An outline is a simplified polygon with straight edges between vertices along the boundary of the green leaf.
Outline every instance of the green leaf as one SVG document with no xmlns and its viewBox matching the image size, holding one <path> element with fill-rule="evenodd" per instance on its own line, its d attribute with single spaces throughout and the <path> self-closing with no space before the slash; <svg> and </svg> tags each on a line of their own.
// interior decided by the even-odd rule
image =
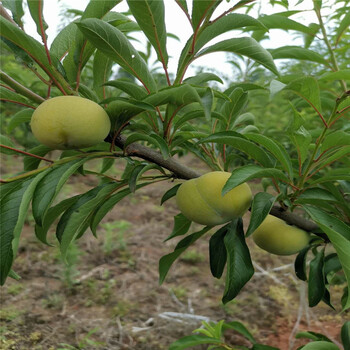
<svg viewBox="0 0 350 350">
<path fill-rule="evenodd" d="M 50 208 L 45 216 L 41 226 L 40 226 L 36 224 L 35 227 L 35 234 L 39 241 L 43 243 L 49 245 L 53 245 L 47 242 L 47 234 L 49 229 L 55 220 L 66 210 L 77 201 L 77 199 L 81 196 L 79 195 L 76 196 L 72 197 L 64 200 L 54 206 Z"/>
<path fill-rule="evenodd" d="M 329 64 L 325 58 L 321 55 L 320 54 L 308 49 L 297 46 L 284 46 L 276 49 L 270 50 L 273 59 L 291 59 L 304 60 L 323 64 L 327 67 L 329 67 Z"/>
<path fill-rule="evenodd" d="M 324 248 L 322 248 L 316 255 L 312 261 L 311 259 L 310 266 L 308 286 L 308 295 L 309 307 L 313 307 L 317 305 L 321 301 L 323 296 L 325 292 L 325 287 L 324 264 Z"/>
<path fill-rule="evenodd" d="M 350 69 L 343 69 L 345 70 L 341 70 L 334 72 L 329 72 L 325 73 L 318 78 L 319 81 L 325 81 L 344 80 L 350 80 Z"/>
<path fill-rule="evenodd" d="M 346 321 L 342 327 L 341 332 L 341 337 L 344 348 L 345 349 L 350 349 L 350 321 L 347 321 L 347 323 Z"/>
<path fill-rule="evenodd" d="M 316 79 L 312 77 L 308 76 L 307 77 L 299 78 L 290 82 L 283 90 L 289 90 L 293 92 L 302 98 L 312 107 L 317 111 L 321 112 L 320 92 L 318 83 Z"/>
<path fill-rule="evenodd" d="M 313 340 L 318 341 L 327 341 L 331 343 L 333 342 L 330 339 L 324 335 L 320 333 L 309 331 L 304 331 L 302 332 L 298 332 L 295 337 L 297 339 L 304 338 Z"/>
<path fill-rule="evenodd" d="M 62 29 L 57 35 L 54 39 L 50 47 L 50 53 L 56 57 L 60 59 L 62 59 L 67 53 L 67 52 L 71 50 L 74 45 L 77 30 L 76 23 L 72 22 Z"/>
<path fill-rule="evenodd" d="M 18 249 L 19 239 L 29 206 L 31 200 L 36 186 L 42 177 L 47 174 L 44 172 L 34 178 L 30 178 L 23 181 L 18 181 L 4 184 L 0 188 L 1 192 L 0 209 L 1 220 L 0 221 L 0 239 L 1 243 L 0 250 L 1 255 L 0 264 L 0 284 L 3 285 L 10 271 L 14 257 L 15 257 Z"/>
<path fill-rule="evenodd" d="M 137 78 L 145 87 L 150 92 L 156 90 L 156 85 L 152 75 L 149 71 L 147 65 L 138 52 L 130 43 L 126 36 L 121 31 L 109 24 L 99 19 L 86 19 L 78 23 L 77 26 L 87 39 L 98 49 L 103 53 L 116 62 L 128 72 Z"/>
<path fill-rule="evenodd" d="M 179 339 L 171 344 L 170 345 L 168 349 L 169 350 L 180 350 L 189 348 L 197 345 L 204 344 L 218 344 L 219 346 L 223 342 L 219 339 L 215 339 L 215 338 L 202 335 L 190 335 Z"/>
<path fill-rule="evenodd" d="M 215 133 L 199 141 L 199 143 L 206 143 L 210 142 L 229 145 L 245 153 L 252 158 L 266 167 L 273 166 L 273 164 L 265 151 L 242 135 L 232 131 L 225 131 L 216 133 Z"/>
<path fill-rule="evenodd" d="M 191 103 L 196 102 L 201 102 L 199 94 L 195 88 L 187 84 L 183 84 L 183 85 L 167 87 L 158 91 L 158 92 L 148 95 L 143 101 L 150 104 L 154 106 L 158 106 L 166 104 L 171 104 L 180 106 L 184 106 Z"/>
<path fill-rule="evenodd" d="M 75 31 L 74 44 L 69 51 L 69 52 L 63 63 L 65 69 L 69 80 L 73 83 L 78 81 L 80 72 L 86 64 L 91 56 L 95 50 L 95 48 L 93 44 L 87 41 L 83 34 L 79 30 Z M 118 4 L 122 0 L 92 0 L 88 2 L 88 3 L 84 11 L 81 16 L 81 20 L 85 20 L 91 18 L 96 18 L 101 19 L 105 17 L 112 8 Z"/>
<path fill-rule="evenodd" d="M 336 45 L 338 44 L 341 38 L 346 31 L 350 25 L 350 14 L 347 10 L 347 12 L 341 21 L 337 29 L 336 35 L 336 39 L 335 41 Z"/>
<path fill-rule="evenodd" d="M 205 118 L 209 121 L 211 117 L 211 112 L 214 100 L 214 95 L 212 89 L 208 87 L 206 90 L 206 93 L 202 96 L 201 97 L 201 103 L 203 107 Z"/>
<path fill-rule="evenodd" d="M 311 32 L 310 34 L 308 33 L 304 33 L 303 37 L 304 41 L 304 48 L 309 48 L 316 36 L 316 35 L 320 29 L 320 25 L 316 23 L 311 23 L 307 26 L 310 28 Z"/>
<path fill-rule="evenodd" d="M 207 73 L 203 72 L 205 73 L 200 73 L 195 76 L 190 77 L 185 79 L 183 82 L 184 83 L 195 85 L 201 85 L 209 81 L 216 81 L 222 84 L 223 84 L 223 82 L 221 78 L 215 74 L 213 73 Z"/>
<path fill-rule="evenodd" d="M 166 201 L 171 198 L 175 196 L 179 187 L 182 185 L 180 184 L 178 184 L 176 185 L 169 190 L 162 196 L 161 203 L 160 203 L 161 205 Z"/>
<path fill-rule="evenodd" d="M 16 46 L 12 49 L 15 51 L 19 49 L 31 57 L 46 73 L 50 74 L 52 73 L 56 74 L 58 72 L 55 68 L 59 63 L 57 58 L 51 55 L 53 65 L 51 66 L 48 61 L 44 46 L 36 40 L 30 36 L 26 34 L 18 27 L 0 16 L 1 36 L 8 42 Z"/>
<path fill-rule="evenodd" d="M 74 160 L 65 164 L 57 166 L 50 168 L 48 173 L 39 183 L 36 188 L 34 193 L 32 205 L 33 215 L 36 222 L 39 226 L 41 226 L 46 213 L 63 186 L 71 175 L 74 174 L 81 165 L 89 159 L 85 158 L 84 159 Z"/>
<path fill-rule="evenodd" d="M 248 330 L 241 322 L 233 321 L 232 322 L 228 322 L 223 324 L 223 330 L 232 329 L 244 336 L 247 339 L 253 344 L 257 343 L 256 342 L 253 336 Z"/>
<path fill-rule="evenodd" d="M 314 207 L 308 206 L 304 206 L 304 208 L 311 217 L 316 224 L 325 232 L 332 243 L 337 253 L 345 274 L 347 281 L 347 285 L 350 286 L 350 262 L 349 258 L 350 254 L 350 227 L 338 219 L 332 216 L 320 209 Z M 342 309 L 345 310 L 350 307 L 350 294 L 349 294 Z"/>
<path fill-rule="evenodd" d="M 48 27 L 48 26 L 43 17 L 43 7 L 44 3 L 43 0 L 27 0 L 28 7 L 30 12 L 31 16 L 35 23 L 37 28 L 37 32 L 41 37 L 46 39 L 47 37 L 46 33 L 45 32 Z"/>
<path fill-rule="evenodd" d="M 6 154 L 8 155 L 12 155 L 17 154 L 19 153 L 1 146 L 2 145 L 14 148 L 16 148 L 15 144 L 10 140 L 7 136 L 3 135 L 0 134 L 0 153 Z"/>
<path fill-rule="evenodd" d="M 222 301 L 225 304 L 235 298 L 244 286 L 254 274 L 254 270 L 248 248 L 245 239 L 242 220 L 241 219 L 234 220 L 229 226 L 228 231 L 224 238 L 224 242 L 227 253 L 227 267 L 225 289 Z"/>
<path fill-rule="evenodd" d="M 111 75 L 113 63 L 111 59 L 99 51 L 97 51 L 94 56 L 93 69 L 93 86 L 94 90 L 99 98 L 101 100 L 106 98 L 106 89 L 104 86 L 109 78 L 110 74 Z"/>
<path fill-rule="evenodd" d="M 171 266 L 176 259 L 191 245 L 208 231 L 212 228 L 210 227 L 206 227 L 199 231 L 194 233 L 187 236 L 178 243 L 175 248 L 173 252 L 162 257 L 159 262 L 159 283 L 162 284 Z"/>
<path fill-rule="evenodd" d="M 131 171 L 128 183 L 130 189 L 133 194 L 136 191 L 137 187 L 137 183 L 141 176 L 143 174 L 149 170 L 154 169 L 158 170 L 159 171 L 164 174 L 164 170 L 159 166 L 157 164 L 151 163 L 152 164 L 147 163 L 143 163 L 139 165 L 138 165 Z"/>
<path fill-rule="evenodd" d="M 251 216 L 249 226 L 246 233 L 246 237 L 250 236 L 260 225 L 264 220 L 269 213 L 276 199 L 274 196 L 266 192 L 258 192 L 254 197 L 252 203 Z"/>
<path fill-rule="evenodd" d="M 234 38 L 225 40 L 203 49 L 198 53 L 196 57 L 198 57 L 214 52 L 221 51 L 230 52 L 245 56 L 250 58 L 263 66 L 275 74 L 278 75 L 277 69 L 273 61 L 271 54 L 266 50 L 256 41 L 252 38 L 248 37 L 244 37 L 240 38 Z"/>
<path fill-rule="evenodd" d="M 27 107 L 32 105 L 32 102 L 28 102 L 28 100 L 17 93 L 2 86 L 0 86 L 0 101 L 7 101 L 14 102 L 18 104 L 27 106 Z"/>
<path fill-rule="evenodd" d="M 114 80 L 106 82 L 104 85 L 107 86 L 112 86 L 117 88 L 121 90 L 137 100 L 141 100 L 145 98 L 147 95 L 147 93 L 143 87 L 133 82 L 123 79 L 117 79 L 119 80 Z"/>
<path fill-rule="evenodd" d="M 41 161 L 41 159 L 36 158 L 29 156 L 25 156 L 23 159 L 24 171 L 29 171 L 37 169 Z M 29 153 L 37 155 L 42 157 L 44 156 L 51 151 L 52 151 L 52 149 L 48 147 L 43 145 L 39 145 L 29 150 Z"/>
<path fill-rule="evenodd" d="M 306 262 L 307 254 L 310 249 L 313 246 L 308 246 L 304 248 L 298 253 L 298 254 L 294 263 L 294 267 L 296 275 L 300 280 L 305 281 L 307 280 L 306 269 Z"/>
<path fill-rule="evenodd" d="M 337 197 L 336 199 L 333 194 L 328 191 L 324 189 L 318 188 L 307 188 L 303 193 L 299 195 L 298 200 L 301 199 L 316 199 L 328 201 L 337 201 Z"/>
<path fill-rule="evenodd" d="M 182 214 L 181 213 L 175 216 L 174 217 L 174 226 L 172 232 L 164 241 L 165 242 L 175 237 L 186 234 L 188 231 L 190 227 L 192 222 L 188 219 Z"/>
<path fill-rule="evenodd" d="M 128 0 L 129 9 L 139 25 L 143 32 L 147 37 L 150 42 L 156 51 L 159 61 L 164 63 L 165 66 L 167 66 L 168 60 L 168 56 L 166 46 L 167 35 L 166 31 L 165 22 L 165 13 L 164 4 L 163 0 L 154 1 L 148 0 Z"/>
<path fill-rule="evenodd" d="M 69 245 L 81 234 L 88 228 L 93 210 L 111 194 L 120 185 L 117 183 L 108 183 L 96 187 L 82 195 L 72 206 L 65 211 L 57 225 L 56 236 L 60 243 L 60 248 L 63 259 L 65 259 Z"/>
<path fill-rule="evenodd" d="M 222 114 L 226 117 L 228 126 L 228 129 L 231 129 L 236 119 L 236 118 L 242 111 L 246 105 L 248 100 L 248 93 L 243 91 L 244 90 L 240 88 L 236 88 L 229 94 L 230 101 L 225 101 L 220 109 L 221 114 Z"/>
<path fill-rule="evenodd" d="M 18 126 L 24 123 L 26 123 L 30 122 L 32 114 L 34 113 L 33 109 L 27 108 L 29 109 L 25 109 L 21 110 L 13 115 L 10 120 L 7 127 L 7 132 L 10 133 Z"/>
<path fill-rule="evenodd" d="M 124 147 L 125 148 L 129 145 L 137 141 L 146 141 L 151 144 L 155 146 L 156 146 L 157 150 L 158 148 L 162 154 L 163 158 L 165 159 L 169 158 L 169 149 L 165 140 L 158 135 L 153 133 L 149 135 L 142 134 L 138 133 L 134 133 L 129 136 L 128 137 L 125 142 Z"/>
<path fill-rule="evenodd" d="M 312 342 L 305 345 L 302 349 L 305 350 L 340 350 L 339 347 L 332 343 L 325 341 L 315 341 L 317 342 Z"/>
<path fill-rule="evenodd" d="M 209 11 L 216 1 L 210 0 L 193 0 L 192 5 L 192 13 L 191 18 L 192 26 L 194 30 L 201 25 L 201 24 L 205 18 L 210 12 Z"/>
<path fill-rule="evenodd" d="M 223 188 L 222 193 L 223 195 L 228 192 L 232 189 L 241 184 L 252 179 L 258 178 L 269 177 L 288 182 L 288 178 L 286 177 L 284 173 L 277 169 L 271 168 L 264 168 L 254 165 L 247 165 L 233 170 L 231 176 L 226 183 Z"/>
<path fill-rule="evenodd" d="M 248 26 L 257 28 L 266 29 L 262 23 L 250 16 L 244 14 L 232 13 L 222 17 L 218 20 L 209 24 L 197 37 L 195 44 L 194 53 L 196 53 L 205 45 L 210 41 L 215 38 L 222 34 L 232 30 L 238 29 L 239 30 L 243 28 Z M 192 46 L 193 37 L 192 35 L 187 42 L 181 53 L 179 61 L 179 67 L 183 64 Z"/>
<path fill-rule="evenodd" d="M 287 17 L 282 15 L 276 14 L 272 14 L 274 15 L 262 16 L 257 19 L 267 28 L 270 29 L 274 29 L 293 30 L 305 33 L 312 35 L 314 34 L 314 31 L 310 28 Z"/>
<path fill-rule="evenodd" d="M 210 268 L 212 273 L 213 277 L 220 279 L 224 270 L 226 264 L 227 258 L 227 253 L 224 241 L 225 236 L 229 230 L 228 225 L 226 225 L 220 229 L 210 238 L 209 245 Z"/>
<path fill-rule="evenodd" d="M 15 271 L 11 269 L 8 275 L 8 277 L 12 278 L 18 281 L 18 280 L 22 279 L 21 278 Z"/>
<path fill-rule="evenodd" d="M 341 130 L 337 130 L 337 131 L 331 133 L 327 135 L 326 136 L 320 148 L 320 152 L 322 153 L 322 152 L 327 150 L 333 148 L 333 147 L 346 146 L 350 145 L 350 133 Z"/>
<path fill-rule="evenodd" d="M 282 145 L 270 138 L 264 135 L 258 134 L 248 134 L 250 133 L 246 134 L 245 133 L 245 137 L 261 145 L 271 152 L 281 164 L 284 169 L 289 175 L 289 176 L 292 180 L 293 177 L 293 168 L 291 159 L 287 151 L 284 149 Z"/>
<path fill-rule="evenodd" d="M 23 27 L 22 17 L 24 16 L 24 11 L 22 5 L 22 1 L 24 0 L 2 0 L 2 5 L 6 8 L 10 10 L 12 14 L 12 16 L 15 22 L 21 27 Z"/>
</svg>

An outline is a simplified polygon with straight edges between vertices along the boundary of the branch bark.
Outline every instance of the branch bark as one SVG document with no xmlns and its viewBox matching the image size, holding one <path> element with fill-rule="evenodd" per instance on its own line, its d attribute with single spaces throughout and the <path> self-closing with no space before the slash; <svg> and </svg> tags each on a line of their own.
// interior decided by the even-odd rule
<svg viewBox="0 0 350 350">
<path fill-rule="evenodd" d="M 124 148 L 126 137 L 120 134 L 115 141 L 115 145 L 124 150 L 125 155 L 137 157 L 151 162 L 157 164 L 173 173 L 176 178 L 187 180 L 201 176 L 201 174 L 186 166 L 180 163 L 176 160 L 172 158 L 164 159 L 160 152 L 150 149 L 150 148 L 137 143 L 131 144 Z M 282 219 L 289 224 L 294 225 L 308 232 L 316 232 L 320 230 L 316 224 L 296 214 L 286 211 L 279 206 L 276 205 L 271 209 L 270 214 L 279 218 Z"/>
</svg>

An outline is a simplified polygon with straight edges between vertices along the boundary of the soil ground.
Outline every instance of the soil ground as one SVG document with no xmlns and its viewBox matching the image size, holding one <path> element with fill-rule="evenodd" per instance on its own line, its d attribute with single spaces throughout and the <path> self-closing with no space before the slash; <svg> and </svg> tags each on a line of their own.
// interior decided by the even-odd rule
<svg viewBox="0 0 350 350">
<path fill-rule="evenodd" d="M 325 334 L 334 341 L 339 341 L 340 327 L 349 314 L 340 314 L 339 300 L 343 286 L 333 287 L 332 294 L 337 310 L 333 311 L 323 303 L 312 309 L 307 308 L 307 289 L 304 283 L 297 280 L 293 271 L 293 257 L 279 257 L 270 255 L 256 247 L 252 241 L 247 239 L 255 266 L 256 274 L 235 300 L 223 306 L 221 299 L 224 289 L 224 279 L 218 280 L 211 277 L 208 259 L 208 244 L 210 233 L 190 247 L 172 267 L 163 285 L 158 285 L 158 260 L 172 250 L 179 239 L 162 242 L 172 231 L 173 218 L 178 212 L 173 198 L 160 207 L 161 196 L 175 184 L 170 181 L 146 187 L 118 203 L 105 218 L 99 228 L 97 240 L 89 231 L 70 248 L 67 266 L 61 260 L 57 246 L 49 247 L 37 242 L 34 233 L 34 221 L 29 215 L 22 233 L 19 253 L 13 268 L 22 277 L 20 281 L 8 280 L 1 290 L 1 306 L 0 345 L 3 350 L 67 350 L 78 349 L 115 350 L 119 349 L 156 350 L 166 349 L 175 340 L 190 333 L 201 325 L 200 320 L 213 320 L 240 321 L 246 325 L 260 342 L 277 347 L 282 350 L 295 349 L 308 341 L 293 338 L 296 332 L 307 329 Z M 66 186 L 63 195 L 70 196 L 87 190 L 97 183 L 95 177 L 89 176 L 72 177 Z M 233 345 L 250 345 L 233 332 L 227 332 L 226 342 Z M 3 174 L 14 172 L 12 162 L 4 158 L 1 165 Z M 199 166 L 191 159 L 185 159 L 192 166 Z M 50 240 L 56 245 L 52 229 Z M 253 190 L 259 190 L 257 183 L 252 185 Z M 300 323 L 296 325 L 297 315 L 301 316 Z M 201 228 L 193 224 L 191 231 Z M 248 213 L 244 219 L 246 225 L 249 219 Z"/>
</svg>

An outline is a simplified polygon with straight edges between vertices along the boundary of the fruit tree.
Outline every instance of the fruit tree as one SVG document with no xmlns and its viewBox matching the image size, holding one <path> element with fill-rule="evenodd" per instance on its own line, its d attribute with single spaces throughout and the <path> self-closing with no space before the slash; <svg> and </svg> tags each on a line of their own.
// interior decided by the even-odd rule
<svg viewBox="0 0 350 350">
<path fill-rule="evenodd" d="M 350 89 L 349 49 L 350 0 L 299 0 L 312 15 L 312 23 L 302 23 L 296 19 L 303 12 L 292 10 L 288 1 L 226 0 L 174 0 L 187 20 L 191 29 L 177 61 L 177 70 L 173 74 L 167 66 L 176 53 L 170 52 L 169 39 L 176 40 L 176 33 L 167 32 L 165 13 L 168 0 L 89 0 L 84 11 L 75 11 L 76 17 L 53 38 L 48 38 L 43 9 L 51 1 L 37 0 L 3 0 L 0 9 L 2 49 L 6 57 L 15 57 L 23 72 L 15 76 L 10 68 L 0 72 L 3 120 L 0 149 L 6 159 L 16 156 L 23 164 L 23 171 L 3 176 L 1 183 L 0 281 L 3 286 L 8 278 L 20 279 L 13 266 L 21 240 L 21 233 L 27 214 L 32 213 L 35 223 L 32 233 L 42 243 L 50 245 L 47 232 L 54 227 L 62 258 L 66 258 L 69 247 L 89 230 L 95 235 L 103 218 L 124 198 L 144 187 L 164 182 L 175 183 L 159 200 L 161 204 L 172 198 L 177 202 L 179 214 L 174 217 L 174 228 L 167 239 L 179 240 L 174 250 L 159 259 L 159 282 L 163 282 L 175 260 L 188 248 L 205 235 L 209 235 L 210 269 L 214 278 L 226 277 L 221 300 L 225 304 L 234 299 L 254 275 L 253 259 L 246 241 L 252 238 L 263 250 L 276 255 L 295 255 L 295 275 L 308 286 L 308 303 L 311 308 L 322 302 L 347 314 L 350 307 L 350 211 L 349 200 L 350 178 Z M 224 343 L 223 331 L 233 329 L 245 336 L 251 345 L 248 349 L 276 349 L 267 345 L 258 344 L 240 322 L 222 322 L 204 323 L 204 327 L 170 345 L 173 350 L 204 344 L 216 349 L 236 349 L 235 345 Z M 197 59 L 218 52 L 226 52 L 236 77 L 231 79 L 206 66 L 195 74 L 191 70 Z M 87 174 L 99 179 L 98 185 L 85 192 L 61 199 L 62 188 L 72 176 L 83 177 Z M 298 36 L 304 43 L 267 49 L 271 33 L 279 29 Z M 313 340 L 304 349 L 340 349 L 323 335 L 310 333 L 306 336 Z M 42 40 L 37 40 L 25 32 L 22 19 L 26 5 Z M 335 274 L 342 285 L 342 300 L 333 300 L 329 292 Z M 341 339 L 344 349 L 350 350 L 350 321 L 342 326 Z M 203 171 L 185 165 L 184 156 L 200 159 Z M 108 172 L 117 164 L 125 164 L 122 177 L 113 176 Z M 138 49 L 137 39 L 142 33 L 144 49 Z M 87 170 L 87 164 L 100 164 L 97 171 Z M 191 222 L 201 225 L 199 230 L 190 231 Z M 120 12 L 119 3 L 127 4 L 128 12 Z M 270 101 L 277 101 L 272 109 Z"/>
</svg>

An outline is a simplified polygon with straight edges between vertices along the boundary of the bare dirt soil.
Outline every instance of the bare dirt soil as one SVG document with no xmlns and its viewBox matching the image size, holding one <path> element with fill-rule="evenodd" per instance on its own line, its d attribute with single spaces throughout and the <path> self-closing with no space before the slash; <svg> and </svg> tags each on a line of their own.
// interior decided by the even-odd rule
<svg viewBox="0 0 350 350">
<path fill-rule="evenodd" d="M 160 286 L 158 282 L 158 261 L 164 255 L 171 252 L 178 239 L 162 242 L 172 231 L 173 218 L 178 212 L 173 198 L 160 207 L 161 196 L 175 183 L 168 181 L 146 187 L 121 201 L 105 218 L 99 228 L 97 240 L 89 231 L 69 250 L 68 265 L 62 263 L 52 229 L 50 239 L 56 246 L 48 247 L 38 242 L 34 236 L 34 220 L 29 215 L 22 234 L 19 253 L 13 268 L 22 277 L 20 281 L 8 280 L 1 289 L 0 346 L 2 350 L 57 350 L 61 349 L 112 350 L 122 349 L 153 350 L 167 349 L 172 342 L 181 337 L 189 334 L 201 325 L 200 320 L 211 320 L 242 321 L 258 340 L 282 350 L 295 349 L 308 341 L 294 339 L 294 333 L 306 329 L 326 334 L 330 338 L 338 342 L 341 325 L 349 314 L 339 314 L 339 300 L 343 286 L 334 287 L 332 293 L 337 310 L 333 311 L 324 304 L 312 309 L 307 308 L 307 289 L 304 283 L 297 280 L 293 271 L 293 257 L 280 257 L 269 255 L 258 248 L 248 239 L 255 266 L 256 274 L 235 300 L 225 305 L 220 302 L 224 289 L 224 280 L 214 279 L 210 273 L 208 257 L 208 244 L 210 233 L 189 249 L 171 269 L 164 284 Z M 92 176 L 73 177 L 66 186 L 64 196 L 70 196 L 87 190 L 97 183 Z M 234 332 L 227 332 L 226 341 L 233 345 L 250 345 Z M 2 164 L 3 172 L 12 172 L 7 161 Z M 197 165 L 192 159 L 186 159 L 193 166 Z M 193 225 L 192 230 L 200 229 L 199 225 Z M 258 190 L 257 184 L 252 184 L 253 190 Z M 301 323 L 296 323 L 299 314 Z M 250 219 L 248 213 L 245 223 Z"/>
</svg>

